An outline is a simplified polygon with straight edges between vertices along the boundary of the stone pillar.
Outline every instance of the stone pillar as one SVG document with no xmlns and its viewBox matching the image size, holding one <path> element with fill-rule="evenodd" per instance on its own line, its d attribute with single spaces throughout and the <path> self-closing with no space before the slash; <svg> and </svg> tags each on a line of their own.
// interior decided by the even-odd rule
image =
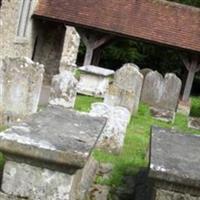
<svg viewBox="0 0 200 200">
<path fill-rule="evenodd" d="M 59 74 L 54 76 L 52 80 L 51 92 L 49 102 L 50 105 L 58 105 L 63 106 L 67 108 L 73 108 L 75 103 L 77 92 L 76 86 L 77 86 L 78 81 L 77 81 L 71 71 L 63 71 Z"/>
<path fill-rule="evenodd" d="M 136 114 L 139 106 L 141 92 L 143 81 L 143 75 L 139 72 L 139 68 L 136 65 L 132 64 L 125 64 L 115 73 L 114 77 L 113 84 L 110 85 L 107 91 L 104 99 L 104 103 L 108 104 L 108 105 L 124 107 L 128 109 L 132 114 Z"/>
<path fill-rule="evenodd" d="M 64 42 L 62 55 L 61 58 L 59 72 L 67 70 L 70 71 L 74 71 L 76 68 L 76 62 L 78 54 L 80 42 L 80 37 L 78 33 L 75 28 L 70 26 L 66 26 L 66 30 Z"/>
<path fill-rule="evenodd" d="M 4 123 L 18 119 L 22 119 L 26 116 L 36 112 L 37 110 L 42 84 L 44 70 L 43 65 L 34 62 L 27 58 L 4 58 L 1 70 L 1 78 L 0 88 L 1 86 L 0 92 L 1 98 L 0 96 L 1 102 L 1 122 Z"/>
<path fill-rule="evenodd" d="M 200 158 L 199 149 L 200 137 L 195 135 L 190 135 L 181 133 L 177 133 L 169 129 L 164 129 L 153 126 L 151 136 L 150 148 L 149 152 L 151 152 L 149 160 L 150 160 L 149 178 L 152 180 L 153 191 L 152 200 L 179 200 L 181 199 L 200 200 Z"/>
<path fill-rule="evenodd" d="M 0 192 L 0 198 L 3 194 L 6 200 L 11 194 L 13 199 L 17 199 L 63 200 L 76 200 L 74 199 L 84 200 L 87 192 L 92 182 L 95 171 L 95 162 L 90 159 L 90 154 L 93 149 L 102 130 L 106 122 L 105 118 L 93 117 L 87 114 L 78 113 L 78 112 L 65 109 L 59 106 L 54 106 L 40 112 L 27 118 L 23 123 L 20 123 L 0 134 L 0 151 L 4 153 L 6 160 L 3 172 L 3 177 L 1 187 L 2 195 Z"/>
</svg>

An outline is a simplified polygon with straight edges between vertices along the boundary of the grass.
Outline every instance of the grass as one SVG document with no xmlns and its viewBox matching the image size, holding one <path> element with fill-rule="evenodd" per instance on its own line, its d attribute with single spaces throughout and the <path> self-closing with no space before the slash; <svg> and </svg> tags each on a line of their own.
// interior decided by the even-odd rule
<svg viewBox="0 0 200 200">
<path fill-rule="evenodd" d="M 159 126 L 165 128 L 172 128 L 178 131 L 194 134 L 200 134 L 200 131 L 195 130 L 187 128 L 187 119 L 184 115 L 177 114 L 174 124 L 160 121 L 155 119 L 151 117 L 148 105 L 141 104 L 139 108 L 138 114 L 134 117 L 132 117 L 128 127 L 122 151 L 119 155 L 115 155 L 104 152 L 99 150 L 95 150 L 93 154 L 96 159 L 101 162 L 109 163 L 113 163 L 113 168 L 112 177 L 109 179 L 104 179 L 104 180 L 100 177 L 97 178 L 97 182 L 101 184 L 111 185 L 109 186 L 115 187 L 119 186 L 122 182 L 122 177 L 125 175 L 133 175 L 137 173 L 141 168 L 147 167 L 148 163 L 148 158 L 147 154 L 149 142 L 150 130 L 152 125 Z M 91 103 L 101 101 L 101 99 L 91 97 L 83 96 L 78 96 L 75 108 L 81 111 L 89 111 Z M 192 98 L 193 105 L 192 112 L 198 114 L 199 112 L 195 109 L 199 108 L 200 102 L 200 98 Z"/>
<path fill-rule="evenodd" d="M 192 97 L 192 105 L 191 112 L 191 116 L 196 117 L 200 117 L 200 97 Z"/>
</svg>

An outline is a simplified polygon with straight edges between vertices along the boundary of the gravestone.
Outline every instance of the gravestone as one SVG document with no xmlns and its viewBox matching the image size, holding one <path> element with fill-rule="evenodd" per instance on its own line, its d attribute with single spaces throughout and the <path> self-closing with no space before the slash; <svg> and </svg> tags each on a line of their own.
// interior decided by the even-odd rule
<svg viewBox="0 0 200 200">
<path fill-rule="evenodd" d="M 143 75 L 144 79 L 148 73 L 154 71 L 152 69 L 148 68 L 144 68 L 140 70 L 140 73 Z"/>
<path fill-rule="evenodd" d="M 98 141 L 97 146 L 98 148 L 114 153 L 119 153 L 123 147 L 126 130 L 130 120 L 131 114 L 126 108 L 117 106 L 111 106 L 104 103 L 92 103 L 92 108 L 90 112 L 91 115 L 96 116 L 103 117 L 107 118 L 107 122 L 105 127 Z"/>
<path fill-rule="evenodd" d="M 175 111 L 176 111 L 179 97 L 181 88 L 181 81 L 175 74 L 171 73 L 166 74 L 164 78 L 161 74 L 156 71 L 152 71 L 147 74 L 145 78 L 142 91 L 141 100 L 145 103 L 151 106 L 157 112 L 153 112 L 151 113 L 156 113 L 156 115 L 152 115 L 156 118 L 166 120 L 166 113 L 168 119 L 174 119 Z"/>
<path fill-rule="evenodd" d="M 120 69 L 116 71 L 113 82 L 109 87 L 107 91 L 104 99 L 104 103 L 109 105 L 116 106 L 124 107 L 128 109 L 132 114 L 136 114 L 138 109 L 143 81 L 143 75 L 139 72 L 139 68 L 135 65 L 130 63 L 123 65 Z"/>
<path fill-rule="evenodd" d="M 189 117 L 188 127 L 191 128 L 195 129 L 200 130 L 200 118 L 198 117 Z"/>
<path fill-rule="evenodd" d="M 75 103 L 77 93 L 77 89 L 76 89 L 78 81 L 77 81 L 71 71 L 64 71 L 59 74 L 54 76 L 52 80 L 51 92 L 49 102 L 50 105 L 59 105 L 68 108 L 73 108 Z"/>
<path fill-rule="evenodd" d="M 49 107 L 42 111 L 29 117 L 22 123 L 18 123 L 0 134 L 0 151 L 4 153 L 6 160 L 4 168 L 1 189 L 4 195 L 11 195 L 15 198 L 23 199 L 58 200 L 65 200 L 84 199 L 85 194 L 89 189 L 90 178 L 94 178 L 89 175 L 94 164 L 89 160 L 92 149 L 94 148 L 98 138 L 106 122 L 105 118 L 93 117 L 87 114 L 64 109 L 58 106 L 52 106 L 54 107 Z"/>
<path fill-rule="evenodd" d="M 6 57 L 3 61 L 2 67 L 0 73 L 1 80 L 0 83 L 0 99 L 1 107 L 0 105 L 1 111 L 0 109 L 1 115 L 1 123 L 7 124 L 11 121 L 14 121 L 18 119 L 22 119 L 26 116 L 36 112 L 37 110 L 42 84 L 44 70 L 43 65 L 41 65 L 32 61 L 28 58 L 24 57 L 18 58 L 10 58 Z"/>
<path fill-rule="evenodd" d="M 78 93 L 87 95 L 100 97 L 104 97 L 106 90 L 112 77 L 114 73 L 114 71 L 112 70 L 102 68 L 95 66 L 90 65 L 88 66 L 84 66 L 79 68 L 80 74 L 80 79 L 77 87 L 78 91 Z"/>
<path fill-rule="evenodd" d="M 169 129 L 164 129 L 156 127 L 152 127 L 150 151 L 150 165 L 149 176 L 152 180 L 153 187 L 153 200 L 178 200 L 182 199 L 187 200 L 187 199 L 196 200 L 200 200 L 200 153 L 200 147 L 199 145 L 200 141 L 200 137 L 196 135 L 183 134 L 174 132 Z"/>
</svg>

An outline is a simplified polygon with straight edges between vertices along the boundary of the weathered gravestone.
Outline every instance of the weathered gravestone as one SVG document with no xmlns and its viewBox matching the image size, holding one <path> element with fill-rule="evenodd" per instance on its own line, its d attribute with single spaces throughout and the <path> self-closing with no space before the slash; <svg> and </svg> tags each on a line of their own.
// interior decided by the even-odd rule
<svg viewBox="0 0 200 200">
<path fill-rule="evenodd" d="M 2 66 L 0 70 L 0 79 L 1 77 L 0 86 L 0 109 L 1 117 L 0 122 L 6 124 L 11 121 L 23 118 L 27 115 L 29 115 L 36 112 L 38 105 L 40 93 L 42 85 L 44 69 L 43 66 L 30 60 L 30 59 L 23 57 L 18 58 L 5 58 L 3 61 Z"/>
<path fill-rule="evenodd" d="M 189 116 L 188 127 L 191 128 L 195 129 L 200 130 L 200 118 L 198 117 L 190 117 Z"/>
<path fill-rule="evenodd" d="M 94 176 L 92 175 L 94 165 L 89 159 L 91 151 L 94 147 L 100 134 L 106 122 L 105 118 L 93 117 L 88 115 L 54 106 L 55 107 L 49 107 L 45 110 L 29 117 L 22 123 L 17 124 L 11 128 L 0 134 L 0 151 L 3 152 L 6 158 L 6 162 L 4 168 L 1 189 L 4 195 L 12 195 L 19 198 L 45 200 L 66 200 L 83 199 L 90 185 L 88 184 Z"/>
<path fill-rule="evenodd" d="M 107 118 L 107 122 L 105 127 L 98 141 L 97 146 L 97 147 L 112 153 L 119 153 L 122 148 L 124 143 L 124 139 L 126 132 L 127 127 L 130 120 L 131 114 L 126 108 L 117 106 L 111 106 L 104 103 L 94 103 L 90 112 L 91 115 Z"/>
<path fill-rule="evenodd" d="M 152 180 L 153 186 L 154 187 L 153 194 L 153 199 L 158 200 L 200 200 L 200 152 L 200 137 L 196 135 L 183 134 L 172 132 L 171 130 L 154 127 L 153 126 L 152 130 L 150 150 L 150 165 L 149 176 Z"/>
<path fill-rule="evenodd" d="M 110 81 L 110 79 L 114 73 L 114 71 L 112 70 L 102 68 L 95 66 L 90 65 L 88 66 L 84 66 L 79 68 L 80 72 L 80 80 L 77 87 L 79 93 L 87 95 L 102 97 L 104 97 L 105 93 Z"/>
<path fill-rule="evenodd" d="M 136 114 L 139 104 L 141 92 L 143 81 L 143 75 L 139 72 L 139 68 L 135 65 L 130 63 L 124 65 L 115 73 L 113 82 L 109 87 L 106 94 L 104 99 L 104 103 L 114 106 L 119 106 L 127 108 L 132 114 Z"/>
<path fill-rule="evenodd" d="M 140 72 L 143 76 L 144 78 L 145 80 L 145 78 L 148 73 L 154 71 L 152 69 L 148 68 L 144 68 L 140 70 Z"/>
<path fill-rule="evenodd" d="M 51 92 L 49 102 L 49 104 L 54 105 L 59 105 L 68 108 L 73 108 L 75 103 L 77 93 L 77 89 L 76 89 L 78 81 L 77 81 L 72 73 L 73 72 L 65 71 L 64 71 L 59 74 L 54 76 L 52 80 Z"/>
<path fill-rule="evenodd" d="M 157 110 L 157 115 L 159 111 L 160 108 L 160 111 L 159 118 L 162 119 L 162 112 L 164 116 L 163 118 L 165 119 L 167 118 L 173 120 L 175 110 L 176 110 L 180 93 L 181 87 L 181 80 L 174 74 L 170 73 L 166 74 L 164 78 L 161 74 L 156 71 L 152 71 L 147 74 L 145 78 L 142 91 L 141 100 L 151 106 L 155 109 Z M 169 115 L 169 116 L 166 117 L 166 110 Z"/>
</svg>

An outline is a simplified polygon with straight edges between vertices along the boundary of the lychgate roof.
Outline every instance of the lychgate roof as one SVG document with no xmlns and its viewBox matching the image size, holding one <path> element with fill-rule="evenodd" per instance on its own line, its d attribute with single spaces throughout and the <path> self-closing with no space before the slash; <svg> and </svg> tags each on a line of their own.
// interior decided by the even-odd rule
<svg viewBox="0 0 200 200">
<path fill-rule="evenodd" d="M 91 28 L 132 38 L 136 38 L 167 45 L 196 52 L 200 52 L 200 9 L 193 7 L 169 2 L 162 0 L 38 0 L 38 4 L 34 13 L 36 16 L 70 24 L 75 26 L 79 26 L 87 28 Z"/>
</svg>

